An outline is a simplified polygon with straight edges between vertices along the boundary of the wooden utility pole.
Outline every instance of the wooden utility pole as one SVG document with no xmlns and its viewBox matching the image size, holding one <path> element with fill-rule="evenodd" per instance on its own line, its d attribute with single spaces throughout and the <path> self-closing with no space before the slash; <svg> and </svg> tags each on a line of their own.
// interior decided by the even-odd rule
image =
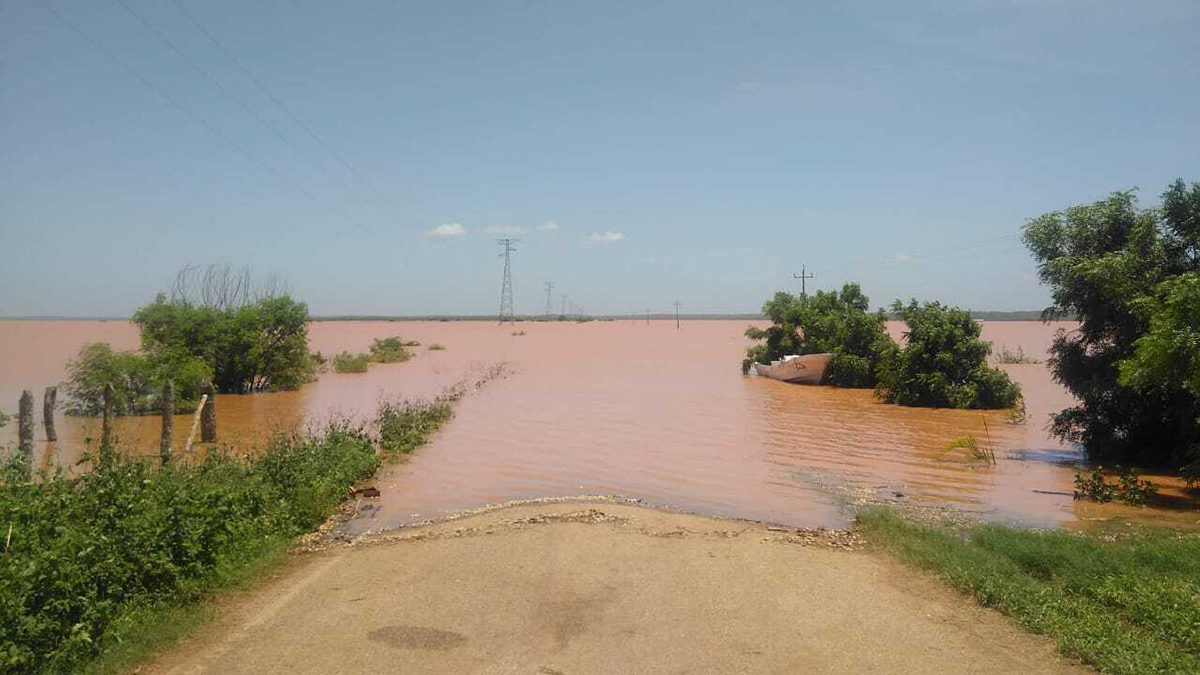
<svg viewBox="0 0 1200 675">
<path fill-rule="evenodd" d="M 112 450 L 112 427 L 114 414 L 115 400 L 115 391 L 111 383 L 104 386 L 103 401 L 102 426 L 100 447 L 101 465 L 107 465 L 110 459 L 109 454 Z"/>
<path fill-rule="evenodd" d="M 647 309 L 645 310 L 646 318 L 646 325 L 649 326 L 650 324 L 650 311 L 652 310 Z"/>
<path fill-rule="evenodd" d="M 33 465 L 33 432 L 34 428 L 33 415 L 33 398 L 31 390 L 23 390 L 19 400 L 18 423 L 18 447 L 25 459 L 31 472 Z"/>
<path fill-rule="evenodd" d="M 802 266 L 802 271 L 799 273 L 793 273 L 793 278 L 801 280 L 802 287 L 802 298 L 806 298 L 806 280 L 814 278 L 812 274 L 806 272 L 806 266 Z"/>
<path fill-rule="evenodd" d="M 55 442 L 57 438 L 54 422 L 54 413 L 56 406 L 57 386 L 51 386 L 44 389 L 43 410 L 43 420 L 47 442 Z"/>
<path fill-rule="evenodd" d="M 161 423 L 160 458 L 162 466 L 166 466 L 170 463 L 172 451 L 173 421 L 174 411 L 174 389 L 172 380 L 166 379 L 163 384 L 161 400 Z"/>
<path fill-rule="evenodd" d="M 675 310 L 676 326 L 678 330 L 680 327 L 679 309 L 681 304 L 677 299 L 674 303 Z"/>
<path fill-rule="evenodd" d="M 201 442 L 210 443 L 217 441 L 217 434 L 215 404 L 215 394 L 213 386 L 211 382 L 205 382 L 202 387 L 202 392 L 206 395 L 204 404 L 201 410 Z"/>
</svg>

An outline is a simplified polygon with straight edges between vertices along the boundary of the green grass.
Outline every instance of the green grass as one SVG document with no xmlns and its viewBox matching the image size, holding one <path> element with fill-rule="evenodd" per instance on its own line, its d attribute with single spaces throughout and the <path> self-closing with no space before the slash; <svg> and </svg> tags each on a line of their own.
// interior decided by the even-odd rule
<svg viewBox="0 0 1200 675">
<path fill-rule="evenodd" d="M 352 354 L 349 352 L 344 351 L 335 355 L 332 359 L 332 365 L 335 372 L 340 373 L 363 373 L 367 372 L 370 359 L 369 355 L 364 353 Z"/>
<path fill-rule="evenodd" d="M 963 529 L 940 528 L 912 523 L 885 508 L 862 511 L 857 525 L 870 541 L 911 565 L 936 573 L 952 586 L 1014 619 L 1024 629 L 1055 638 L 1060 652 L 1109 673 L 1200 673 L 1200 536 L 1159 529 L 1139 529 L 1108 536 L 1022 529 L 995 525 L 979 525 Z"/>
<path fill-rule="evenodd" d="M 400 455 L 406 455 L 427 442 L 428 438 L 452 416 L 453 412 L 448 400 L 440 399 L 433 402 L 391 401 L 382 402 L 378 407 L 376 421 L 379 427 L 379 445 L 385 459 L 392 459 Z"/>
<path fill-rule="evenodd" d="M 426 348 L 430 351 L 438 351 L 445 350 L 445 347 L 443 345 L 436 343 L 432 343 Z"/>
</svg>

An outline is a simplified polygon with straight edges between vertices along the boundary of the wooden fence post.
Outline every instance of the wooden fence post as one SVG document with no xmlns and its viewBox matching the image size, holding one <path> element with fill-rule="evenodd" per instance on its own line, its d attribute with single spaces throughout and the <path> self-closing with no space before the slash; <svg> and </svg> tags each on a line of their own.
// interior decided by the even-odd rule
<svg viewBox="0 0 1200 675">
<path fill-rule="evenodd" d="M 57 386 L 45 387 L 44 393 L 43 408 L 43 419 L 47 442 L 55 442 L 57 439 L 54 421 L 54 413 L 56 406 Z"/>
<path fill-rule="evenodd" d="M 108 456 L 112 449 L 112 427 L 114 414 L 115 398 L 115 391 L 111 383 L 105 385 L 104 390 L 104 397 L 102 421 L 102 429 L 100 446 L 101 464 L 107 464 Z"/>
<path fill-rule="evenodd" d="M 24 390 L 21 395 L 19 401 L 18 426 L 18 439 L 19 449 L 26 460 L 32 473 L 33 464 L 33 432 L 34 428 L 33 415 L 33 398 L 31 390 Z"/>
<path fill-rule="evenodd" d="M 217 434 L 215 404 L 215 394 L 213 386 L 211 382 L 205 382 L 202 388 L 202 392 L 207 395 L 204 405 L 201 412 L 201 442 L 206 443 L 216 442 L 217 438 Z"/>
<path fill-rule="evenodd" d="M 173 421 L 174 411 L 174 389 L 172 380 L 166 379 L 163 384 L 161 403 L 161 429 L 160 452 L 161 463 L 164 467 L 170 463 L 172 450 Z"/>
</svg>

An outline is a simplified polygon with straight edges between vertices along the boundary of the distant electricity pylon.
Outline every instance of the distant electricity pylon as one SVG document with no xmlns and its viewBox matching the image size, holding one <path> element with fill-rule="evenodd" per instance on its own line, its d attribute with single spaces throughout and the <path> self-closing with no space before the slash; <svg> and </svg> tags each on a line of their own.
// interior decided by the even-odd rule
<svg viewBox="0 0 1200 675">
<path fill-rule="evenodd" d="M 677 329 L 679 329 L 680 325 L 679 310 L 681 302 L 677 300 L 673 303 L 675 308 L 675 314 Z"/>
<path fill-rule="evenodd" d="M 547 281 L 543 282 L 546 286 L 546 318 L 549 319 L 551 314 L 554 312 L 554 304 L 551 302 L 550 297 L 554 292 L 554 281 Z"/>
<path fill-rule="evenodd" d="M 561 301 L 561 308 L 560 315 L 565 318 L 566 316 L 566 308 L 568 301 L 567 295 L 563 294 L 560 299 Z"/>
<path fill-rule="evenodd" d="M 503 257 L 504 263 L 503 277 L 498 320 L 501 325 L 507 320 L 511 323 L 515 320 L 510 258 L 515 249 L 514 244 L 520 240 L 512 238 L 505 238 L 496 240 L 503 250 L 499 257 Z"/>
<path fill-rule="evenodd" d="M 807 279 L 812 279 L 813 277 L 812 273 L 807 273 L 806 266 L 802 266 L 802 271 L 799 273 L 793 273 L 793 278 L 801 280 L 802 287 L 802 298 L 806 298 L 806 285 L 805 283 Z"/>
</svg>

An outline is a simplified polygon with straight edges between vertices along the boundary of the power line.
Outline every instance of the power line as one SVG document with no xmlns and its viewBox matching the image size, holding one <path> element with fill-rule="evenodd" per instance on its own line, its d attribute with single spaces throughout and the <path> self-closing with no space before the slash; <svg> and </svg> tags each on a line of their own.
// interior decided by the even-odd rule
<svg viewBox="0 0 1200 675">
<path fill-rule="evenodd" d="M 38 0 L 39 5 L 94 48 L 123 69 L 131 76 L 170 105 L 186 115 L 224 143 L 250 161 L 310 199 L 315 199 L 307 189 L 291 180 L 274 168 L 251 153 L 241 145 L 224 135 L 220 130 L 196 113 L 190 110 L 144 76 L 127 62 L 108 49 L 100 42 L 79 28 L 60 13 L 49 6 L 42 0 Z"/>
<path fill-rule="evenodd" d="M 813 274 L 807 272 L 806 266 L 802 265 L 802 269 L 799 274 L 793 273 L 793 278 L 800 279 L 802 286 L 801 298 L 806 298 L 806 280 L 814 278 Z"/>
<path fill-rule="evenodd" d="M 361 181 L 367 182 L 363 174 L 359 171 L 327 143 L 287 105 L 280 99 L 219 40 L 176 0 L 171 0 L 178 10 L 188 18 L 191 23 L 195 26 L 244 74 L 314 141 Z"/>
<path fill-rule="evenodd" d="M 498 244 L 502 246 L 503 251 L 500 255 L 504 261 L 503 277 L 499 313 L 499 323 L 503 324 L 506 319 L 511 323 L 515 319 L 513 303 L 513 295 L 511 273 L 511 253 L 516 250 L 513 244 L 520 240 L 512 238 L 496 239 Z"/>
<path fill-rule="evenodd" d="M 680 326 L 679 310 L 681 302 L 677 300 L 673 303 L 675 310 L 676 326 L 678 330 Z"/>
<path fill-rule="evenodd" d="M 211 73 L 198 64 L 191 56 L 173 42 L 167 35 L 134 9 L 124 0 L 114 0 L 147 29 L 155 35 L 194 70 L 201 75 L 261 126 L 308 163 L 339 182 L 345 187 L 350 187 L 340 176 L 328 171 L 324 167 L 313 160 L 295 144 L 226 87 Z"/>
</svg>

